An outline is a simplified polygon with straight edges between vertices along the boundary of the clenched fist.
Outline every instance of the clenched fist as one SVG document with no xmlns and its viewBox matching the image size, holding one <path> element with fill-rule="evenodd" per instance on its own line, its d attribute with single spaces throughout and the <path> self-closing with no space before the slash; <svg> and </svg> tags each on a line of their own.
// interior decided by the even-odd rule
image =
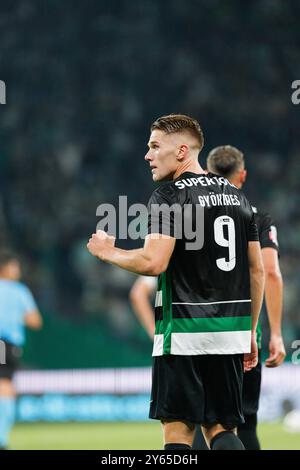
<svg viewBox="0 0 300 470">
<path fill-rule="evenodd" d="M 97 230 L 97 233 L 92 234 L 92 236 L 89 240 L 88 245 L 87 243 L 87 248 L 92 255 L 98 257 L 103 260 L 105 256 L 105 254 L 107 250 L 115 245 L 115 237 L 109 235 L 105 232 L 101 230 Z"/>
</svg>

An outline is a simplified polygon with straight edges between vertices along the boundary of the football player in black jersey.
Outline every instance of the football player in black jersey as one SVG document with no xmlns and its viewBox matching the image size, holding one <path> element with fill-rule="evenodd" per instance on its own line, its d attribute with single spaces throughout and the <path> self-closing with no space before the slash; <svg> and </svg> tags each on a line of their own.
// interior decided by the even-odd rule
<svg viewBox="0 0 300 470">
<path fill-rule="evenodd" d="M 167 181 L 152 194 L 149 203 L 149 216 L 148 233 L 143 248 L 135 250 L 122 250 L 114 246 L 114 238 L 101 231 L 92 235 L 87 246 L 90 252 L 101 260 L 138 274 L 159 276 L 155 313 L 156 321 L 153 354 L 153 375 L 150 417 L 161 421 L 163 425 L 165 450 L 190 449 L 193 441 L 196 423 L 201 423 L 206 440 L 211 450 L 243 450 L 244 446 L 236 434 L 236 427 L 243 422 L 242 403 L 243 370 L 251 370 L 257 363 L 256 328 L 263 298 L 264 274 L 257 229 L 252 209 L 244 194 L 226 179 L 217 175 L 204 172 L 198 163 L 198 155 L 203 146 L 203 135 L 198 122 L 185 115 L 169 115 L 157 119 L 152 125 L 146 160 L 150 165 L 154 182 Z M 186 207 L 195 236 L 192 242 L 185 229 L 180 233 L 177 215 L 172 214 L 174 205 L 184 211 Z M 199 248 L 197 236 L 203 233 L 204 237 Z"/>
<path fill-rule="evenodd" d="M 269 356 L 265 363 L 266 367 L 277 367 L 283 362 L 286 354 L 281 332 L 282 310 L 282 301 L 283 283 L 279 263 L 277 234 L 277 230 L 272 219 L 269 214 L 260 212 L 255 206 L 253 209 L 258 230 L 265 272 L 265 296 L 266 306 L 270 329 Z M 245 374 L 243 386 L 243 407 L 245 423 L 238 426 L 238 435 L 243 442 L 246 449 L 251 450 L 259 450 L 260 446 L 256 431 L 261 379 L 261 360 L 259 359 L 257 366 L 249 372 Z M 234 147 L 229 145 L 217 147 L 210 152 L 207 159 L 207 170 L 225 177 L 238 188 L 242 188 L 247 176 L 247 172 L 245 168 L 244 157 L 241 151 Z M 261 345 L 261 329 L 259 324 L 257 341 L 260 349 Z"/>
<path fill-rule="evenodd" d="M 282 300 L 283 283 L 278 260 L 278 252 L 277 229 L 269 214 L 259 212 L 255 206 L 253 209 L 259 233 L 259 238 L 262 252 L 266 278 L 265 285 L 265 293 L 268 317 L 270 322 L 270 328 L 269 357 L 266 362 L 266 367 L 277 367 L 282 363 L 286 355 L 281 332 Z M 261 378 L 261 360 L 258 365 L 244 377 L 243 392 L 243 402 L 245 423 L 238 427 L 239 436 L 248 450 L 259 450 L 260 448 L 256 430 Z M 247 174 L 243 154 L 237 149 L 228 145 L 216 148 L 210 153 L 207 163 L 208 170 L 226 177 L 239 188 L 243 187 Z M 153 313 L 149 299 L 156 286 L 156 278 L 140 276 L 131 289 L 130 298 L 133 308 L 152 339 L 154 334 Z M 204 448 L 200 437 L 194 448 Z M 259 324 L 258 331 L 258 344 L 261 344 L 261 330 Z"/>
</svg>

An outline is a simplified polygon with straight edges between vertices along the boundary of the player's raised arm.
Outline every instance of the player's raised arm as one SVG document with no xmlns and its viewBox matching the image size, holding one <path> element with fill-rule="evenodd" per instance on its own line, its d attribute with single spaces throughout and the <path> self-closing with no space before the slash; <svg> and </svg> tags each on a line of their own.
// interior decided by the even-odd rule
<svg viewBox="0 0 300 470">
<path fill-rule="evenodd" d="M 156 276 L 166 271 L 170 259 L 175 246 L 176 239 L 165 235 L 157 234 L 150 234 L 145 239 L 144 248 L 133 250 L 125 250 L 114 247 L 114 238 L 99 230 L 96 234 L 93 234 L 88 243 L 87 247 L 91 254 L 106 262 L 117 266 L 121 268 L 137 274 Z"/>
</svg>

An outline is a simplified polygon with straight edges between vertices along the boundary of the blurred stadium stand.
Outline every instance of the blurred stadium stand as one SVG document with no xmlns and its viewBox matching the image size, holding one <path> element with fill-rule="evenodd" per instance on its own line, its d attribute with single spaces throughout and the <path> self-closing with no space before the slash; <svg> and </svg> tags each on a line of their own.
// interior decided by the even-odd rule
<svg viewBox="0 0 300 470">
<path fill-rule="evenodd" d="M 18 372 L 15 377 L 15 384 L 19 395 L 18 406 L 18 420 L 23 421 L 66 421 L 70 420 L 79 421 L 121 421 L 125 420 L 144 421 L 148 419 L 149 398 L 151 383 L 151 368 L 135 367 L 123 368 L 114 369 L 79 369 L 55 371 L 26 371 Z M 263 375 L 259 414 L 259 419 L 264 422 L 278 420 L 288 411 L 292 409 L 300 409 L 300 369 L 291 364 L 286 364 L 275 371 L 265 368 Z M 288 405 L 289 409 L 285 409 Z"/>
</svg>

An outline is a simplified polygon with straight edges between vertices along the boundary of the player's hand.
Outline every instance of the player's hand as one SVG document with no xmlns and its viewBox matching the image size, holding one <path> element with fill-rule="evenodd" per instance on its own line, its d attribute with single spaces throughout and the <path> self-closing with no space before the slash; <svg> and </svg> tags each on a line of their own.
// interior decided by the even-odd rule
<svg viewBox="0 0 300 470">
<path fill-rule="evenodd" d="M 258 361 L 258 349 L 256 339 L 256 333 L 252 333 L 251 336 L 251 352 L 249 353 L 245 353 L 244 356 L 244 372 L 248 372 L 249 371 L 257 365 Z"/>
<path fill-rule="evenodd" d="M 106 249 L 113 247 L 115 244 L 115 237 L 109 235 L 105 232 L 101 230 L 97 230 L 97 233 L 92 234 L 92 236 L 89 240 L 88 245 L 87 243 L 87 248 L 92 255 L 101 258 L 99 259 L 103 259 L 106 251 L 108 250 Z"/>
<path fill-rule="evenodd" d="M 269 346 L 269 356 L 266 360 L 265 363 L 266 367 L 272 368 L 274 367 L 278 367 L 284 360 L 286 356 L 285 346 L 284 345 L 283 340 L 281 335 L 272 335 L 270 339 Z"/>
</svg>

